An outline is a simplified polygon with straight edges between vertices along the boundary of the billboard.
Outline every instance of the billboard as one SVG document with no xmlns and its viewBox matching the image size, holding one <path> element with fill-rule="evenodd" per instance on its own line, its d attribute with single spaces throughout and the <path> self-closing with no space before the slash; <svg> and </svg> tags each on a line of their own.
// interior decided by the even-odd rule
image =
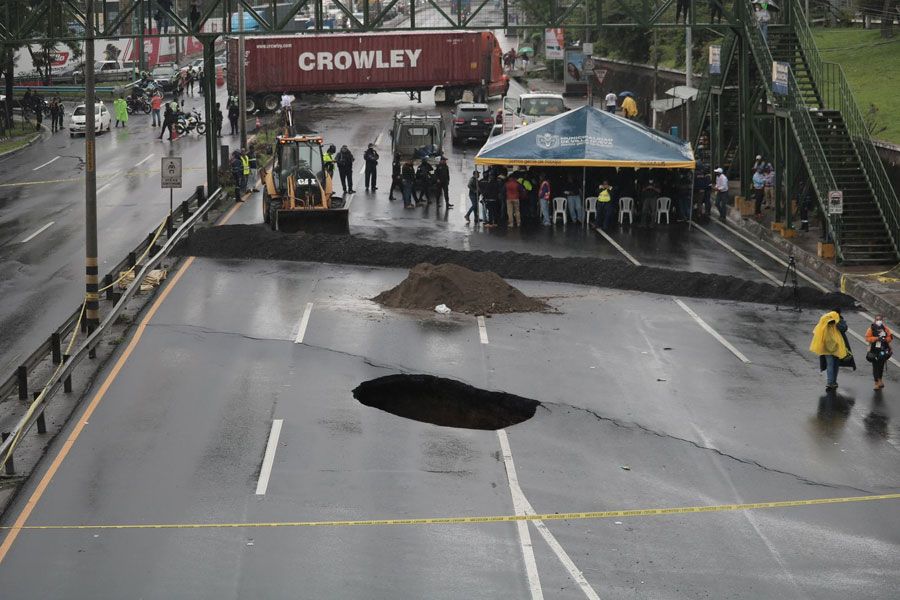
<svg viewBox="0 0 900 600">
<path fill-rule="evenodd" d="M 545 31 L 545 59 L 552 60 L 561 60 L 565 58 L 564 51 L 565 44 L 564 37 L 564 28 L 547 28 Z"/>
</svg>

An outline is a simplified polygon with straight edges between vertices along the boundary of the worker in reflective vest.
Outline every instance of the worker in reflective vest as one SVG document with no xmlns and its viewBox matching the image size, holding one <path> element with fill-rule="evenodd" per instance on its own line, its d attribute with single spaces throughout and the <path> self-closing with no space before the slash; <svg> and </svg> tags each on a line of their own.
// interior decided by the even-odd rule
<svg viewBox="0 0 900 600">
<path fill-rule="evenodd" d="M 613 189 L 609 184 L 608 180 L 604 180 L 598 191 L 597 202 L 597 219 L 596 224 L 598 228 L 607 229 L 610 227 L 615 211 L 615 205 L 613 201 Z"/>
<path fill-rule="evenodd" d="M 334 156 L 336 152 L 336 148 L 332 143 L 323 154 L 323 162 L 324 168 L 327 173 L 332 179 L 335 165 L 335 161 Z"/>
<path fill-rule="evenodd" d="M 250 161 L 245 148 L 242 148 L 240 157 L 242 169 L 242 175 L 240 183 L 240 189 L 242 193 L 246 191 L 251 172 L 250 165 Z"/>
</svg>

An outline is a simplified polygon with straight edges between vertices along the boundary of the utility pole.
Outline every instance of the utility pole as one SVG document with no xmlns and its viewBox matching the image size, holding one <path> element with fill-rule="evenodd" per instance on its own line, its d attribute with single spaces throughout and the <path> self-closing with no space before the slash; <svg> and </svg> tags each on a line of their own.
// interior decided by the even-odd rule
<svg viewBox="0 0 900 600">
<path fill-rule="evenodd" d="M 242 0 L 238 0 L 239 32 L 238 50 L 239 58 L 238 74 L 239 82 L 239 108 L 240 110 L 239 123 L 240 145 L 242 149 L 247 148 L 246 112 L 245 52 L 244 29 L 244 12 Z"/>
<path fill-rule="evenodd" d="M 693 9 L 692 4 L 689 8 L 689 14 L 685 16 L 692 22 L 686 27 L 685 34 L 685 46 L 686 50 L 685 61 L 686 72 L 685 83 L 686 87 L 693 88 L 692 41 L 692 26 L 693 20 L 692 15 Z M 685 98 L 685 130 L 681 137 L 685 140 L 691 140 L 690 118 L 691 116 L 691 100 Z"/>
<path fill-rule="evenodd" d="M 85 104 L 85 206 L 86 227 L 85 260 L 86 273 L 85 284 L 85 318 L 89 332 L 99 325 L 99 287 L 98 264 L 96 166 L 95 135 L 95 83 L 94 62 L 95 58 L 94 35 L 95 20 L 94 13 L 94 0 L 87 0 L 86 19 L 85 61 L 84 66 L 86 99 Z"/>
</svg>

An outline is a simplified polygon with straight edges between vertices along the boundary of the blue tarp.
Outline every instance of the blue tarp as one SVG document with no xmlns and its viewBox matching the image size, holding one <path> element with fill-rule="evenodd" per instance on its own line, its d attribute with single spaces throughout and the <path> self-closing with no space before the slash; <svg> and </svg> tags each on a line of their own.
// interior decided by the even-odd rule
<svg viewBox="0 0 900 600">
<path fill-rule="evenodd" d="M 505 165 L 569 167 L 608 167 L 694 169 L 695 161 L 690 144 L 635 122 L 591 106 L 584 106 L 492 138 L 477 154 L 475 163 L 481 165 Z"/>
</svg>

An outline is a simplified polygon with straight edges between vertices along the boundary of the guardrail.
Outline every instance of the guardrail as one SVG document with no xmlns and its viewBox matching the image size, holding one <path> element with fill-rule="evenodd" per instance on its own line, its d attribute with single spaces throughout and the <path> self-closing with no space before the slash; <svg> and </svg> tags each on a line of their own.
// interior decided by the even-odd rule
<svg viewBox="0 0 900 600">
<path fill-rule="evenodd" d="M 24 435 L 37 423 L 39 433 L 45 433 L 44 411 L 49 400 L 62 386 L 67 393 L 72 391 L 71 376 L 74 369 L 86 356 L 93 357 L 100 337 L 121 312 L 127 302 L 137 291 L 148 272 L 157 266 L 179 240 L 201 220 L 206 220 L 208 211 L 223 195 L 221 187 L 206 198 L 201 186 L 155 229 L 123 260 L 106 275 L 101 290 L 114 305 L 98 327 L 92 331 L 74 353 L 68 355 L 79 331 L 88 332 L 82 319 L 84 303 L 17 368 L 16 372 L 0 385 L 0 398 L 4 398 L 18 388 L 18 399 L 27 401 L 29 397 L 28 375 L 49 356 L 56 368 L 47 382 L 34 395 L 34 399 L 25 415 L 18 422 L 12 432 L 4 433 L 0 448 L 0 466 L 4 466 L 7 474 L 14 474 L 13 452 Z M 141 261 L 155 250 L 155 254 L 144 263 L 127 289 L 120 292 L 115 289 L 115 282 L 120 279 L 120 272 L 136 270 Z M 73 337 L 67 352 L 63 351 L 63 339 L 71 333 Z M 167 234 L 165 243 L 160 248 L 156 244 L 165 228 Z M 177 230 L 173 228 L 179 219 L 181 223 Z M 191 214 L 190 207 L 193 202 L 195 209 Z"/>
</svg>

